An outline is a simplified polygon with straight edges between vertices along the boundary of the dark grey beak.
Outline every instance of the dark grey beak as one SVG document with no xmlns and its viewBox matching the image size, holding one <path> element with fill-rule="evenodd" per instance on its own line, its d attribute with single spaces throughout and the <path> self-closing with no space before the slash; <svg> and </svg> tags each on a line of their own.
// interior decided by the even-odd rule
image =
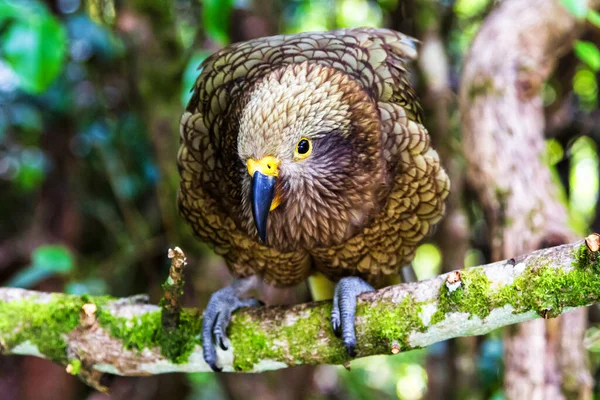
<svg viewBox="0 0 600 400">
<path fill-rule="evenodd" d="M 265 175 L 257 171 L 254 174 L 252 178 L 251 195 L 252 211 L 255 224 L 260 238 L 266 245 L 267 241 L 266 233 L 267 225 L 267 220 L 270 209 L 275 193 L 275 187 L 276 177 Z"/>
</svg>

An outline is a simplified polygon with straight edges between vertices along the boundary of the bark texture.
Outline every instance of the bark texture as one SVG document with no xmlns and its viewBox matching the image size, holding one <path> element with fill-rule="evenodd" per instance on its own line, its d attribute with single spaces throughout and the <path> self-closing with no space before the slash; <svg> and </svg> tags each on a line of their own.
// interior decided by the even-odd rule
<svg viewBox="0 0 600 400">
<path fill-rule="evenodd" d="M 569 242 L 574 236 L 567 226 L 567 213 L 560 201 L 561 197 L 542 158 L 544 150 L 544 115 L 541 95 L 541 86 L 554 67 L 556 60 L 568 50 L 580 31 L 581 23 L 565 9 L 559 0 L 507 0 L 491 13 L 476 36 L 465 64 L 461 86 L 460 105 L 463 121 L 464 148 L 468 163 L 467 178 L 479 196 L 488 223 L 493 260 L 507 258 L 553 244 Z M 587 398 L 591 395 L 592 381 L 588 371 L 581 339 L 586 323 L 586 311 L 581 310 L 555 325 L 546 325 L 543 320 L 526 323 L 510 331 L 505 343 L 506 393 L 508 399 L 524 399 L 560 398 L 567 394 L 579 398 Z M 566 323 L 569 327 L 570 335 L 562 335 Z"/>
<path fill-rule="evenodd" d="M 585 306 L 600 300 L 600 253 L 581 241 L 575 243 L 542 250 L 518 258 L 460 271 L 453 271 L 428 280 L 394 286 L 359 296 L 356 319 L 358 357 L 380 354 L 392 354 L 426 346 L 452 337 L 480 335 L 503 326 L 541 317 L 552 318 L 575 307 Z M 145 303 L 144 296 L 122 299 L 44 293 L 3 287 L 0 291 L 0 353 L 6 354 L 32 355 L 45 358 L 66 366 L 67 370 L 98 389 L 105 389 L 101 383 L 103 373 L 122 375 L 147 375 L 174 372 L 210 371 L 203 359 L 200 340 L 201 314 L 198 310 L 183 309 L 176 329 L 161 323 L 161 307 Z M 340 339 L 335 337 L 329 322 L 331 302 L 318 302 L 285 307 L 264 307 L 240 310 L 234 314 L 229 331 L 231 342 L 228 351 L 218 350 L 219 362 L 225 371 L 256 372 L 305 364 L 347 364 L 350 360 Z"/>
</svg>

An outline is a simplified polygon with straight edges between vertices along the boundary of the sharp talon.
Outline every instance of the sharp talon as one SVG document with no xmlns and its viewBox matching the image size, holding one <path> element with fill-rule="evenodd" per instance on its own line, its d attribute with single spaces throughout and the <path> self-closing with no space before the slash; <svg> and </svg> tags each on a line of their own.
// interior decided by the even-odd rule
<svg viewBox="0 0 600 400">
<path fill-rule="evenodd" d="M 207 349 L 203 344 L 204 354 L 204 358 L 206 362 L 211 368 L 212 370 L 216 372 L 220 372 L 221 368 L 217 367 L 216 362 L 216 351 L 215 351 L 213 346 L 209 349 L 207 354 Z"/>
<path fill-rule="evenodd" d="M 225 343 L 225 337 L 222 335 L 220 335 L 218 339 L 218 342 L 221 349 L 225 351 L 228 350 L 228 346 Z"/>
<path fill-rule="evenodd" d="M 334 334 L 338 337 L 342 336 L 341 335 L 340 324 L 339 318 L 339 315 L 334 315 L 333 311 L 332 313 L 331 322 Z"/>
<path fill-rule="evenodd" d="M 201 334 L 202 340 L 203 355 L 204 359 L 211 368 L 211 369 L 215 370 L 216 366 L 216 352 L 213 343 L 213 339 L 212 334 L 214 325 L 216 321 L 214 309 L 208 306 L 204 313 L 204 317 L 202 325 L 202 330 Z"/>
<path fill-rule="evenodd" d="M 216 330 L 217 332 L 219 318 L 220 316 L 220 312 L 217 312 L 215 316 L 214 315 L 214 320 L 211 327 L 211 331 L 214 333 Z"/>
<path fill-rule="evenodd" d="M 355 344 L 345 344 L 345 346 L 350 357 L 356 357 Z"/>
<path fill-rule="evenodd" d="M 340 337 L 341 333 L 340 327 L 341 323 L 340 320 L 340 316 L 339 303 L 338 296 L 334 295 L 333 300 L 331 316 L 331 322 L 334 333 L 337 337 Z"/>
<path fill-rule="evenodd" d="M 339 327 L 339 323 L 333 323 L 333 330 L 336 337 L 341 337 L 341 331 Z"/>
</svg>

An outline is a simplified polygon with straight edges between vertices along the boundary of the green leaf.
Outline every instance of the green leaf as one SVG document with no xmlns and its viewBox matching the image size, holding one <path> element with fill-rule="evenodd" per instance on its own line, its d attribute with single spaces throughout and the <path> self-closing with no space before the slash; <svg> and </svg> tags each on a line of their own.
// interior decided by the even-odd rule
<svg viewBox="0 0 600 400">
<path fill-rule="evenodd" d="M 44 182 L 45 172 L 42 165 L 28 165 L 24 163 L 21 163 L 18 172 L 14 178 L 14 180 L 18 187 L 26 192 L 29 192 L 37 188 Z"/>
<path fill-rule="evenodd" d="M 35 249 L 32 254 L 32 266 L 45 270 L 46 270 L 56 273 L 67 273 L 71 271 L 74 265 L 74 261 L 73 256 L 69 249 L 64 246 L 58 245 L 44 245 Z"/>
<path fill-rule="evenodd" d="M 600 28 L 600 13 L 596 12 L 598 11 L 592 10 L 590 9 L 587 15 L 587 19 L 590 23 L 594 25 L 598 28 Z"/>
<path fill-rule="evenodd" d="M 600 51 L 597 46 L 593 43 L 588 41 L 576 41 L 574 45 L 574 51 L 576 55 L 581 61 L 589 66 L 592 70 L 596 72 L 600 71 Z"/>
<path fill-rule="evenodd" d="M 6 283 L 6 287 L 29 288 L 34 286 L 38 283 L 47 278 L 53 275 L 50 271 L 40 269 L 34 266 L 30 266 L 21 270 Z"/>
<path fill-rule="evenodd" d="M 587 4 L 587 0 L 561 0 L 561 2 L 566 9 L 574 16 L 578 19 L 582 19 L 586 18 L 588 10 Z"/>
<path fill-rule="evenodd" d="M 73 255 L 66 246 L 56 245 L 45 245 L 37 248 L 32 252 L 31 257 L 32 262 L 31 265 L 21 270 L 7 282 L 7 286 L 12 287 L 29 288 L 47 278 L 56 274 L 67 274 L 73 269 L 74 263 Z"/>
<path fill-rule="evenodd" d="M 62 70 L 67 48 L 67 39 L 66 30 L 54 16 L 44 7 L 36 3 L 4 2 L 0 7 L 0 23 L 9 24 L 0 39 L 0 56 L 18 76 L 21 87 L 29 93 L 36 94 L 43 92 Z"/>
<path fill-rule="evenodd" d="M 462 18 L 471 18 L 483 12 L 489 4 L 489 0 L 459 0 L 454 3 L 454 9 L 457 15 Z"/>
<path fill-rule="evenodd" d="M 596 326 L 590 328 L 585 332 L 584 341 L 584 347 L 590 351 L 596 353 L 600 352 L 600 329 Z"/>
<path fill-rule="evenodd" d="M 8 21 L 9 19 L 18 17 L 18 9 L 13 5 L 9 2 L 0 2 L 0 26 Z"/>
<path fill-rule="evenodd" d="M 183 106 L 186 106 L 190 99 L 192 94 L 193 87 L 197 77 L 202 72 L 199 68 L 200 65 L 209 54 L 208 52 L 204 51 L 199 51 L 192 56 L 185 69 L 183 74 L 182 85 L 181 100 Z"/>
<path fill-rule="evenodd" d="M 203 23 L 206 34 L 213 40 L 222 45 L 228 44 L 229 40 L 230 15 L 233 8 L 233 0 L 205 0 L 203 3 Z"/>
<path fill-rule="evenodd" d="M 85 294 L 94 295 L 103 295 L 108 293 L 107 283 L 102 280 L 95 278 L 89 278 L 89 279 L 67 283 L 65 287 L 65 293 L 72 294 L 80 296 Z"/>
</svg>

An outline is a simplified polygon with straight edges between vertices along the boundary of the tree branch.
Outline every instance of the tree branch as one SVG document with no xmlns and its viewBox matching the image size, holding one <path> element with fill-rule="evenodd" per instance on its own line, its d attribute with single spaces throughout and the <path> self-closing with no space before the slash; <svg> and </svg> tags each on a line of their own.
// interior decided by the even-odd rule
<svg viewBox="0 0 600 400">
<path fill-rule="evenodd" d="M 356 323 L 358 357 L 380 354 L 392 354 L 426 346 L 452 337 L 479 335 L 503 326 L 541 317 L 551 318 L 573 308 L 591 304 L 600 300 L 600 257 L 597 233 L 583 241 L 542 250 L 521 257 L 461 271 L 455 271 L 424 281 L 398 285 L 362 295 L 358 302 Z M 0 291 L 0 353 L 43 357 L 66 366 L 69 372 L 80 376 L 90 384 L 101 389 L 100 373 L 124 375 L 143 375 L 176 372 L 211 371 L 202 356 L 200 341 L 201 313 L 195 309 L 183 309 L 177 328 L 162 327 L 160 306 L 147 304 L 143 296 L 122 299 L 45 293 L 3 287 Z M 231 342 L 228 351 L 218 350 L 219 360 L 225 371 L 255 372 L 304 364 L 345 364 L 349 360 L 342 342 L 335 337 L 329 323 L 330 301 L 284 307 L 280 306 L 244 309 L 234 314 L 229 331 Z"/>
</svg>

